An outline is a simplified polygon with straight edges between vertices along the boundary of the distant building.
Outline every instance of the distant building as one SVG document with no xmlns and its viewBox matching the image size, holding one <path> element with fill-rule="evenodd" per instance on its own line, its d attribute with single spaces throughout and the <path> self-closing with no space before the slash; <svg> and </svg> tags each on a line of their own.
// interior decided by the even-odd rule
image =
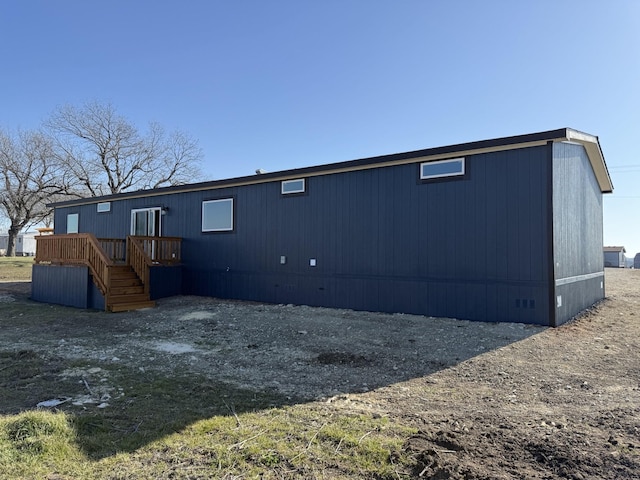
<svg viewBox="0 0 640 480">
<path fill-rule="evenodd" d="M 635 255 L 634 260 L 634 269 L 640 269 L 640 253 L 639 253 Z"/>
<path fill-rule="evenodd" d="M 625 268 L 625 255 L 626 251 L 623 246 L 606 246 L 603 248 L 604 254 L 604 266 L 606 267 Z"/>
<path fill-rule="evenodd" d="M 34 256 L 36 251 L 36 246 L 35 233 L 32 232 L 20 233 L 16 238 L 16 256 Z M 0 255 L 4 256 L 7 254 L 8 244 L 8 234 L 0 235 Z"/>
</svg>

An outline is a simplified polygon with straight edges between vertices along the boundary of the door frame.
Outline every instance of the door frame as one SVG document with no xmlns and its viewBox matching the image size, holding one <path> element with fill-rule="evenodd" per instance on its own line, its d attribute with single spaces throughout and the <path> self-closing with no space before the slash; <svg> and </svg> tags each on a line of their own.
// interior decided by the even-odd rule
<svg viewBox="0 0 640 480">
<path fill-rule="evenodd" d="M 155 236 L 159 237 L 162 236 L 162 207 L 145 207 L 143 208 L 136 208 L 131 210 L 130 231 L 130 235 L 135 236 L 136 234 L 136 214 L 142 212 L 147 212 L 147 220 L 152 217 L 153 232 L 149 233 L 148 223 L 147 226 L 147 232 L 145 236 Z M 153 214 L 150 218 L 149 213 L 153 212 Z"/>
<path fill-rule="evenodd" d="M 130 235 L 136 236 L 136 225 L 137 213 L 143 212 L 147 212 L 147 231 L 145 236 L 150 237 L 162 237 L 162 207 L 145 207 L 143 208 L 131 209 Z M 156 260 L 157 245 L 157 241 L 153 240 L 146 246 L 150 246 L 151 250 L 146 252 L 152 260 Z M 153 231 L 149 232 L 149 225 L 153 225 Z"/>
</svg>

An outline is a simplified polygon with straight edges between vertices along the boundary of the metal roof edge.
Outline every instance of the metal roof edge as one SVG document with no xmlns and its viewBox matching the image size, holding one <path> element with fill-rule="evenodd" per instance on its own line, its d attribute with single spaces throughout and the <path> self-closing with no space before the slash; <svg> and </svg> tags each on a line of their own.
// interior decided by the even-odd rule
<svg viewBox="0 0 640 480">
<path fill-rule="evenodd" d="M 478 154 L 546 144 L 550 141 L 575 141 L 584 145 L 601 187 L 605 193 L 601 179 L 608 179 L 608 186 L 613 190 L 597 137 L 567 128 L 553 130 L 444 146 L 332 163 L 240 177 L 127 192 L 96 197 L 90 197 L 52 203 L 48 206 L 59 207 L 74 206 L 136 198 L 149 197 L 177 193 L 209 190 L 298 178 L 323 175 L 425 161 L 433 161 L 457 156 Z"/>
</svg>

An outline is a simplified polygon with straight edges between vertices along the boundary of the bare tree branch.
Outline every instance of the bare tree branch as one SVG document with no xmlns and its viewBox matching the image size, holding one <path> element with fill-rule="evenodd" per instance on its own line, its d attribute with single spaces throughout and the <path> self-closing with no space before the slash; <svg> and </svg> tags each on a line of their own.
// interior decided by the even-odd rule
<svg viewBox="0 0 640 480">
<path fill-rule="evenodd" d="M 47 205 L 55 196 L 68 195 L 72 186 L 66 183 L 67 177 L 64 167 L 55 160 L 51 140 L 40 132 L 19 132 L 16 136 L 0 129 L 0 176 L 2 183 L 0 190 L 0 207 L 9 222 L 7 256 L 15 256 L 15 243 L 18 233 L 27 226 L 44 220 L 50 216 L 51 212 Z"/>
<path fill-rule="evenodd" d="M 65 106 L 58 109 L 46 123 L 54 142 L 57 157 L 75 177 L 78 185 L 90 196 L 99 196 L 144 188 L 166 186 L 184 183 L 198 175 L 202 153 L 196 141 L 182 132 L 176 132 L 167 136 L 161 126 L 152 122 L 146 135 L 141 134 L 135 126 L 117 113 L 112 105 L 93 102 L 80 107 Z"/>
</svg>

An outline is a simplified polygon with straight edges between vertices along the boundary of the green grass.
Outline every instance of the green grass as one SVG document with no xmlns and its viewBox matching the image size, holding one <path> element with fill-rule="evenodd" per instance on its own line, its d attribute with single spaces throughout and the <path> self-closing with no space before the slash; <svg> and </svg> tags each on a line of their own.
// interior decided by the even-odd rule
<svg viewBox="0 0 640 480">
<path fill-rule="evenodd" d="M 185 376 L 140 370 L 122 365 L 89 363 L 39 355 L 31 351 L 0 352 L 0 386 L 7 395 L 0 405 L 13 405 L 0 420 L 0 479 L 57 479 L 94 478 L 98 479 L 163 478 L 348 478 L 387 479 L 410 478 L 412 460 L 403 450 L 404 442 L 416 431 L 385 418 L 364 413 L 340 411 L 332 404 L 321 402 L 299 403 L 271 392 L 255 392 L 193 375 Z M 65 395 L 75 396 L 86 393 L 86 386 L 77 379 L 66 379 L 61 373 L 70 369 L 88 369 L 98 366 L 119 395 L 113 394 L 108 407 L 100 410 L 94 403 L 77 406 L 68 401 L 55 409 L 34 409 L 37 401 Z M 87 380 L 96 389 L 98 378 Z"/>
<path fill-rule="evenodd" d="M 90 469 L 85 457 L 75 443 L 75 432 L 67 416 L 63 413 L 52 413 L 44 411 L 29 411 L 15 416 L 5 417 L 0 420 L 0 478 L 45 478 L 50 473 L 66 470 L 80 478 L 85 477 Z"/>
<path fill-rule="evenodd" d="M 341 415 L 324 406 L 310 404 L 269 409 L 235 416 L 217 415 L 195 422 L 174 433 L 169 433 L 132 451 L 125 450 L 97 459 L 85 451 L 86 431 L 82 431 L 87 421 L 64 412 L 30 411 L 0 419 L 0 478 L 263 478 L 366 478 L 387 479 L 408 478 L 412 463 L 403 454 L 402 446 L 412 430 L 395 425 L 385 419 L 362 415 Z M 116 430 L 105 421 L 99 428 L 98 438 Z"/>
<path fill-rule="evenodd" d="M 97 472 L 120 471 L 123 479 L 132 471 L 124 466 L 128 463 L 135 466 L 135 470 L 141 478 L 156 478 L 185 475 L 201 478 L 367 478 L 388 479 L 397 478 L 408 470 L 410 461 L 401 454 L 404 440 L 414 431 L 392 424 L 387 420 L 364 415 L 341 415 L 325 405 L 310 404 L 276 408 L 233 416 L 215 416 L 194 423 L 179 433 L 167 436 L 130 455 L 121 455 L 109 458 L 97 467 Z"/>
<path fill-rule="evenodd" d="M 33 257 L 0 257 L 0 281 L 27 281 L 31 280 L 31 272 L 34 260 Z"/>
<path fill-rule="evenodd" d="M 45 479 L 50 480 L 95 479 L 217 478 L 229 480 L 251 478 L 274 479 L 400 479 L 413 478 L 415 461 L 402 447 L 415 430 L 378 416 L 338 410 L 333 404 L 316 402 L 304 403 L 270 392 L 258 392 L 176 371 L 170 374 L 138 369 L 124 364 L 64 358 L 32 350 L 0 351 L 0 473 L 0 479 Z M 14 327 L 37 320 L 43 328 L 59 324 L 61 315 L 69 322 L 100 321 L 102 313 L 16 300 L 2 305 L 2 317 Z M 81 396 L 100 385 L 102 376 L 113 389 L 108 407 L 101 409 L 95 404 L 75 405 L 70 401 L 51 409 L 36 409 L 37 402 L 53 398 Z M 30 280 L 33 258 L 0 258 L 0 280 Z M 72 370 L 88 371 L 97 367 L 102 370 L 97 378 L 70 377 L 63 373 Z"/>
</svg>

